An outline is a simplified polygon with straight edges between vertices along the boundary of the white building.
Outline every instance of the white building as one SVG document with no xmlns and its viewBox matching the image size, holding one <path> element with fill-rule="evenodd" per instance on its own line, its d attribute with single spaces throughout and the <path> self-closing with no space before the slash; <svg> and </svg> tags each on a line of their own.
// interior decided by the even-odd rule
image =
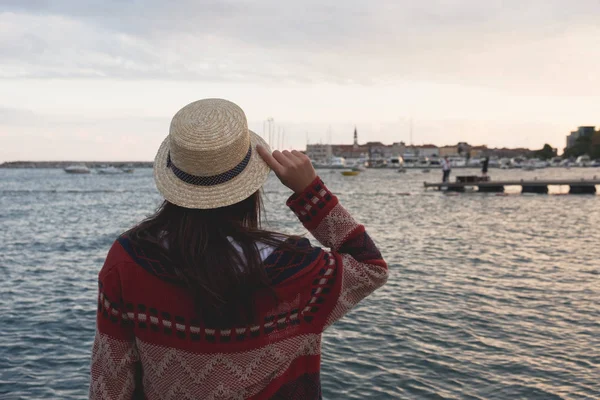
<svg viewBox="0 0 600 400">
<path fill-rule="evenodd" d="M 411 146 L 406 150 L 418 157 L 425 158 L 438 158 L 440 155 L 440 150 L 436 145 L 427 144 L 429 145 Z"/>
<path fill-rule="evenodd" d="M 318 162 L 327 162 L 333 157 L 332 146 L 327 144 L 308 144 L 306 150 L 306 155 L 312 160 Z"/>
</svg>

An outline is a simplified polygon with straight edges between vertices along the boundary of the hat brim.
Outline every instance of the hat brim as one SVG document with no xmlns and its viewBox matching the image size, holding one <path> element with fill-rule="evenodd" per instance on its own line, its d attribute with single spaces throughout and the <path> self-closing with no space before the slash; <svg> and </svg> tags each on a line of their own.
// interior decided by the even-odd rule
<svg viewBox="0 0 600 400">
<path fill-rule="evenodd" d="M 159 149 L 154 162 L 154 177 L 157 188 L 167 201 L 182 207 L 197 209 L 213 209 L 228 206 L 239 202 L 249 197 L 262 187 L 268 176 L 270 169 L 255 149 L 258 143 L 270 151 L 269 147 L 263 139 L 254 132 L 249 131 L 252 150 L 250 161 L 244 170 L 234 178 L 224 183 L 211 186 L 199 186 L 187 183 L 179 179 L 167 165 L 167 159 L 169 151 L 169 141 L 168 137 L 164 140 Z"/>
</svg>

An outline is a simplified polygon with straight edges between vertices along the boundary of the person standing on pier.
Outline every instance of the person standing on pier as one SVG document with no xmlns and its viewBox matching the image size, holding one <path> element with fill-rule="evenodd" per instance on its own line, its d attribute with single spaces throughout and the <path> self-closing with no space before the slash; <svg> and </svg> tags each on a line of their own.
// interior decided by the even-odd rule
<svg viewBox="0 0 600 400">
<path fill-rule="evenodd" d="M 448 156 L 445 156 L 441 163 L 443 172 L 443 182 L 448 182 L 449 180 L 450 175 L 451 171 L 451 166 L 449 161 Z"/>
<path fill-rule="evenodd" d="M 489 164 L 489 156 L 486 156 L 483 161 L 482 164 L 482 175 L 483 177 L 487 177 Z"/>
</svg>

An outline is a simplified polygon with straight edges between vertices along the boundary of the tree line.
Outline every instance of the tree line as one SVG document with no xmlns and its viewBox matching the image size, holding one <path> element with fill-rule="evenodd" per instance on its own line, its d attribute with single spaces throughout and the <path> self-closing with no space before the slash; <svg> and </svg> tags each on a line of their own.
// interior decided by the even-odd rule
<svg viewBox="0 0 600 400">
<path fill-rule="evenodd" d="M 580 156 L 587 155 L 592 159 L 600 159 L 600 130 L 593 135 L 582 136 L 577 139 L 574 146 L 565 149 L 562 158 L 567 159 L 576 158 Z M 533 157 L 543 160 L 548 160 L 557 156 L 557 149 L 554 149 L 550 144 L 545 144 L 542 149 L 533 151 Z"/>
</svg>

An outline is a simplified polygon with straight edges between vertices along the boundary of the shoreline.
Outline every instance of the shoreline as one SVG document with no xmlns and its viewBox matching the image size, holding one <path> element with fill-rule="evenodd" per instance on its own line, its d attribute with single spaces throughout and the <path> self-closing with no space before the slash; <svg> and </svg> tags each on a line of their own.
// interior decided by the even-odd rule
<svg viewBox="0 0 600 400">
<path fill-rule="evenodd" d="M 90 168 L 101 168 L 111 166 L 118 168 L 128 167 L 131 168 L 153 168 L 153 161 L 91 161 L 87 162 L 83 161 L 15 161 L 13 162 L 7 162 L 0 164 L 0 169 L 62 169 L 72 165 L 84 165 Z"/>
<path fill-rule="evenodd" d="M 98 161 L 85 162 L 77 161 L 17 161 L 15 162 L 7 162 L 0 164 L 0 169 L 63 169 L 72 165 L 84 165 L 91 169 L 97 169 L 109 166 L 117 168 L 132 168 L 136 169 L 153 168 L 153 162 L 149 161 L 120 161 L 116 162 Z M 405 170 L 442 170 L 437 166 L 410 166 L 404 165 Z M 478 169 L 482 167 L 474 166 L 454 166 L 451 170 Z M 350 167 L 336 168 L 318 167 L 315 170 L 347 170 L 352 168 Z M 399 168 L 383 167 L 369 167 L 368 170 L 396 170 Z M 567 167 L 555 166 L 550 166 L 543 168 L 536 168 L 536 170 L 547 169 L 564 169 Z M 571 169 L 595 169 L 595 167 L 574 166 L 570 166 Z M 490 165 L 489 170 L 498 170 L 503 168 Z M 509 168 L 509 170 L 519 170 L 523 168 Z"/>
</svg>

